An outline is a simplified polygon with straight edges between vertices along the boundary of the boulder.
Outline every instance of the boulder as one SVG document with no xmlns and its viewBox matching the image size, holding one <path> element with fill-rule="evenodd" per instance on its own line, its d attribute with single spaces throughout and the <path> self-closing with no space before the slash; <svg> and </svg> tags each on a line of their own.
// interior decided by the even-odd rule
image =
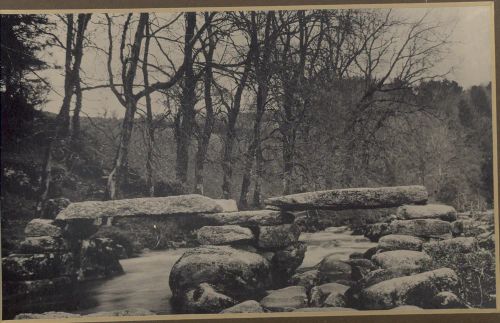
<svg viewBox="0 0 500 323">
<path fill-rule="evenodd" d="M 226 225 L 224 226 L 205 226 L 201 228 L 197 231 L 197 239 L 200 244 L 205 245 L 214 245 L 233 244 L 237 243 L 248 242 L 254 239 L 254 236 L 251 230 L 237 225 Z"/>
<path fill-rule="evenodd" d="M 395 251 L 390 251 L 378 253 L 372 257 L 372 261 L 383 269 L 392 269 L 399 272 L 408 273 L 417 273 L 423 271 L 429 267 L 432 261 L 431 257 L 425 253 L 417 251 L 405 250 L 393 250 Z"/>
<path fill-rule="evenodd" d="M 85 317 L 114 317 L 135 316 L 148 316 L 157 314 L 149 310 L 142 308 L 128 308 L 128 309 L 112 311 L 106 311 L 93 313 L 86 315 L 82 315 Z"/>
<path fill-rule="evenodd" d="M 122 274 L 124 272 L 119 260 L 121 256 L 122 252 L 121 248 L 112 240 L 108 238 L 95 238 L 88 240 L 83 240 L 81 244 L 79 255 L 78 280 L 83 281 L 110 277 Z"/>
<path fill-rule="evenodd" d="M 373 270 L 376 268 L 372 261 L 367 259 L 349 259 L 344 262 L 348 263 L 352 267 L 358 267 L 365 268 L 369 270 Z"/>
<path fill-rule="evenodd" d="M 227 308 L 220 312 L 221 314 L 236 313 L 262 313 L 265 311 L 264 310 L 260 304 L 260 303 L 254 300 L 248 300 L 228 308 Z"/>
<path fill-rule="evenodd" d="M 387 235 L 379 239 L 378 245 L 378 249 L 382 251 L 405 250 L 421 251 L 423 241 L 419 238 L 407 235 L 400 235 L 390 234 L 392 235 Z"/>
<path fill-rule="evenodd" d="M 298 241 L 300 235 L 300 231 L 298 227 L 293 224 L 282 224 L 284 225 L 266 226 L 260 226 L 258 240 L 257 244 L 259 248 L 263 249 L 267 249 L 274 250 L 284 248 L 288 246 L 293 244 Z"/>
<path fill-rule="evenodd" d="M 40 254 L 12 254 L 2 259 L 2 272 L 3 280 L 15 281 L 20 280 L 33 280 L 51 278 L 63 276 L 74 276 L 75 273 L 73 257 L 71 253 L 44 253 Z"/>
<path fill-rule="evenodd" d="M 223 294 L 219 293 L 210 285 L 206 283 L 201 283 L 197 288 L 189 290 L 186 294 L 183 301 L 182 312 L 185 313 L 218 313 L 222 310 L 229 307 L 233 306 L 236 302 L 231 298 Z"/>
<path fill-rule="evenodd" d="M 357 281 L 361 279 L 372 270 L 376 269 L 376 267 L 373 263 L 373 262 L 367 259 L 350 259 L 345 262 L 349 264 L 350 264 L 352 269 L 351 279 L 355 281 Z"/>
<path fill-rule="evenodd" d="M 317 270 L 310 270 L 302 273 L 298 273 L 292 276 L 289 282 L 290 285 L 301 286 L 305 287 L 307 291 L 310 291 L 313 287 L 318 285 L 322 282 L 322 278 L 321 273 Z"/>
<path fill-rule="evenodd" d="M 42 218 L 47 219 L 55 219 L 57 215 L 71 203 L 69 199 L 65 198 L 58 198 L 54 199 L 48 199 L 45 203 L 43 207 L 42 214 Z"/>
<path fill-rule="evenodd" d="M 182 297 L 188 290 L 196 288 L 200 284 L 205 282 L 213 286 L 217 291 L 238 301 L 247 300 L 262 295 L 265 290 L 270 286 L 270 271 L 271 267 L 268 261 L 258 254 L 233 248 L 228 246 L 200 246 L 186 251 L 174 265 L 170 273 L 169 282 L 174 298 Z"/>
<path fill-rule="evenodd" d="M 384 309 L 388 309 L 403 305 L 413 305 L 425 308 L 432 308 L 432 298 L 441 291 L 452 290 L 458 285 L 458 278 L 456 274 L 452 269 L 444 268 L 435 270 L 426 272 L 410 276 L 406 276 L 392 279 L 378 283 L 362 290 L 360 302 L 365 309 L 373 310 Z"/>
<path fill-rule="evenodd" d="M 79 318 L 83 315 L 64 312 L 50 311 L 51 312 L 37 313 L 23 313 L 19 314 L 14 317 L 14 320 L 24 320 L 28 319 L 33 320 L 35 319 L 40 320 L 57 319 L 74 318 Z"/>
<path fill-rule="evenodd" d="M 324 277 L 326 281 L 331 282 L 335 282 L 341 280 L 350 280 L 352 275 L 352 267 L 347 263 L 343 261 L 338 260 L 337 255 L 331 255 L 324 258 L 318 265 L 318 269 Z"/>
<path fill-rule="evenodd" d="M 346 306 L 346 302 L 344 294 L 332 293 L 331 294 L 327 296 L 323 303 L 324 305 L 322 306 L 333 307 L 344 307 Z"/>
<path fill-rule="evenodd" d="M 391 309 L 389 310 L 396 311 L 408 311 L 419 310 L 423 310 L 423 308 L 417 306 L 409 305 L 402 305 Z"/>
<path fill-rule="evenodd" d="M 395 278 L 399 277 L 406 276 L 406 273 L 400 271 L 395 269 L 374 269 L 376 270 L 369 271 L 346 291 L 345 296 L 346 302 L 348 307 L 361 308 L 364 306 L 361 303 L 361 291 L 365 288 L 379 283 L 385 281 Z"/>
<path fill-rule="evenodd" d="M 144 316 L 155 315 L 155 313 L 146 309 L 138 308 L 129 308 L 129 309 L 113 311 L 99 312 L 94 313 L 86 315 L 75 314 L 71 313 L 63 312 L 57 312 L 53 311 L 41 313 L 24 313 L 16 315 L 14 320 L 35 319 L 41 319 L 45 320 L 54 319 L 77 318 L 92 317 L 112 317 L 135 316 Z"/>
<path fill-rule="evenodd" d="M 378 208 L 385 208 L 399 206 L 405 204 L 422 204 L 426 203 L 428 196 L 426 189 L 422 186 L 400 186 L 397 187 L 358 188 L 341 189 L 301 193 L 266 199 L 264 204 L 278 207 L 285 210 L 297 210 L 320 209 L 336 210 L 355 209 Z"/>
<path fill-rule="evenodd" d="M 299 308 L 307 307 L 308 297 L 307 299 L 306 289 L 302 286 L 291 286 L 282 289 L 270 291 L 270 293 L 260 301 L 261 306 L 271 311 L 276 312 L 288 312 L 293 310 Z"/>
<path fill-rule="evenodd" d="M 349 286 L 344 285 L 336 283 L 328 283 L 326 284 L 320 285 L 312 288 L 310 294 L 310 299 L 309 306 L 316 307 L 328 306 L 329 307 L 345 307 L 346 303 L 345 298 L 345 294 L 349 287 Z"/>
<path fill-rule="evenodd" d="M 349 259 L 361 259 L 365 257 L 363 257 L 364 253 L 360 252 L 354 252 L 349 255 Z"/>
<path fill-rule="evenodd" d="M 371 224 L 367 225 L 364 232 L 364 236 L 368 238 L 371 242 L 376 242 L 382 237 L 391 234 L 390 225 L 389 223 L 374 223 L 376 224 Z"/>
<path fill-rule="evenodd" d="M 58 237 L 62 236 L 62 230 L 53 220 L 45 219 L 34 219 L 29 222 L 25 228 L 24 233 L 26 237 L 39 237 L 43 236 Z"/>
<path fill-rule="evenodd" d="M 309 307 L 307 308 L 302 308 L 293 310 L 293 312 L 327 312 L 346 311 L 357 311 L 356 309 L 344 307 Z"/>
<path fill-rule="evenodd" d="M 65 251 L 69 251 L 69 246 L 67 242 L 63 239 L 58 237 L 44 236 L 38 237 L 28 237 L 23 241 L 21 243 L 20 248 L 22 252 L 29 253 L 59 252 Z"/>
<path fill-rule="evenodd" d="M 376 254 L 379 250 L 377 246 L 367 249 L 363 254 L 363 258 L 370 260 L 371 260 L 372 256 Z"/>
<path fill-rule="evenodd" d="M 98 201 L 88 201 L 75 203 L 71 203 L 70 205 L 57 215 L 56 220 L 85 219 L 92 219 L 112 217 L 151 216 L 165 216 L 189 214 L 212 213 L 218 213 L 224 210 L 217 201 L 201 195 L 193 194 L 189 195 L 184 195 L 163 197 L 124 199 L 120 200 Z"/>
<path fill-rule="evenodd" d="M 222 212 L 238 212 L 238 209 L 236 201 L 232 199 L 215 199 L 215 202 L 222 208 Z"/>
<path fill-rule="evenodd" d="M 207 214 L 203 214 L 203 217 L 211 221 L 217 225 L 231 225 L 254 226 L 262 225 L 267 226 L 293 223 L 295 216 L 289 212 L 283 212 L 272 210 L 252 210 L 250 211 L 245 211 L 231 212 Z"/>
<path fill-rule="evenodd" d="M 438 293 L 434 296 L 431 302 L 432 303 L 432 307 L 438 309 L 450 309 L 463 308 L 467 308 L 466 304 L 461 300 L 460 301 L 459 297 L 452 292 L 446 291 Z"/>
<path fill-rule="evenodd" d="M 307 249 L 307 245 L 303 242 L 297 242 L 281 250 L 275 251 L 271 259 L 272 278 L 274 286 L 282 286 L 295 274 L 295 270 L 301 265 L 305 255 Z"/>
<path fill-rule="evenodd" d="M 25 300 L 25 298 L 33 298 L 37 296 L 45 297 L 49 295 L 63 294 L 76 288 L 75 281 L 69 277 L 65 276 L 47 279 L 15 281 L 3 281 L 3 293 L 2 295 L 4 300 L 17 299 Z"/>
<path fill-rule="evenodd" d="M 457 237 L 457 238 L 435 241 L 424 243 L 422 247 L 423 251 L 430 255 L 431 257 L 440 256 L 448 254 L 459 253 L 467 253 L 472 252 L 477 250 L 478 245 L 475 238 L 469 237 Z"/>
<path fill-rule="evenodd" d="M 451 224 L 445 221 L 433 219 L 416 219 L 412 220 L 396 220 L 390 223 L 390 230 L 392 234 L 405 235 L 410 235 L 425 238 L 433 238 L 442 239 L 451 238 Z"/>
<path fill-rule="evenodd" d="M 425 205 L 406 205 L 399 207 L 396 214 L 398 218 L 403 220 L 410 219 L 438 219 L 451 222 L 457 220 L 457 213 L 455 209 L 451 206 L 436 204 L 429 204 Z"/>
<path fill-rule="evenodd" d="M 376 284 L 380 282 L 399 277 L 406 276 L 404 273 L 396 269 L 390 268 L 392 269 L 378 269 L 371 271 L 368 273 L 358 282 L 360 286 L 364 287 L 368 287 Z"/>
</svg>

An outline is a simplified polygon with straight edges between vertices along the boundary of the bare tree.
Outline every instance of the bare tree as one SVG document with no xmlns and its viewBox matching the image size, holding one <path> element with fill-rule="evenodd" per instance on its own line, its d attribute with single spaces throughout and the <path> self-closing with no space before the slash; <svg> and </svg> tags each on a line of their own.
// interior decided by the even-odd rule
<svg viewBox="0 0 500 323">
<path fill-rule="evenodd" d="M 71 65 L 73 57 L 72 52 L 74 33 L 74 15 L 69 13 L 66 17 L 67 28 L 65 50 L 65 60 L 64 71 L 65 75 L 64 88 L 64 95 L 62 104 L 59 113 L 57 117 L 57 122 L 60 126 L 59 132 L 61 136 L 66 137 L 69 132 L 70 110 L 71 99 L 73 95 L 74 91 L 74 85 L 72 77 L 74 76 Z"/>
<path fill-rule="evenodd" d="M 76 97 L 75 108 L 73 113 L 72 122 L 72 141 L 76 143 L 73 147 L 76 147 L 79 140 L 80 132 L 80 113 L 82 109 L 82 104 L 83 94 L 81 86 L 81 78 L 80 73 L 83 54 L 84 43 L 85 37 L 85 31 L 90 20 L 92 14 L 79 14 L 78 19 L 76 36 L 73 56 L 75 60 L 73 67 L 73 81 L 75 86 L 74 91 Z"/>
<path fill-rule="evenodd" d="M 49 131 L 49 138 L 44 157 L 39 195 L 36 207 L 36 216 L 40 216 L 45 202 L 49 193 L 51 178 L 52 160 L 53 148 L 55 144 L 64 146 L 70 130 L 70 106 L 72 97 L 76 90 L 80 89 L 80 79 L 79 75 L 83 54 L 83 49 L 84 33 L 91 16 L 90 14 L 79 14 L 77 21 L 77 29 L 76 40 L 74 34 L 74 16 L 69 13 L 66 17 L 67 31 L 66 30 L 65 54 L 65 71 L 64 92 L 63 101 L 53 129 Z M 81 102 L 81 96 L 77 96 L 77 107 Z M 54 40 L 63 47 L 63 43 L 56 38 Z"/>
<path fill-rule="evenodd" d="M 191 142 L 195 117 L 195 113 L 196 95 L 195 91 L 197 80 L 194 70 L 193 40 L 195 35 L 196 21 L 196 13 L 192 12 L 185 13 L 186 25 L 184 40 L 184 75 L 182 89 L 181 105 L 178 113 L 175 132 L 176 144 L 176 176 L 178 181 L 185 185 L 188 179 L 189 153 L 189 149 Z"/>
<path fill-rule="evenodd" d="M 124 171 L 126 166 L 128 154 L 128 149 L 133 127 L 138 98 L 134 93 L 133 89 L 138 65 L 142 41 L 144 37 L 144 32 L 149 16 L 147 13 L 141 13 L 131 47 L 129 57 L 125 58 L 125 52 L 127 31 L 130 26 L 132 14 L 127 16 L 123 29 L 120 48 L 120 58 L 122 65 L 121 75 L 123 86 L 123 90 L 121 94 L 114 84 L 114 78 L 112 68 L 113 39 L 112 30 L 112 18 L 108 15 L 106 15 L 108 22 L 108 34 L 109 40 L 108 59 L 107 63 L 109 76 L 109 82 L 112 91 L 125 109 L 125 115 L 122 124 L 119 144 L 114 161 L 114 166 L 108 178 L 105 194 L 105 199 L 115 199 L 117 187 Z"/>
<path fill-rule="evenodd" d="M 178 160 L 185 160 L 186 164 L 179 162 L 178 173 L 187 179 L 187 169 L 189 153 L 188 148 L 192 130 L 192 121 L 194 117 L 194 87 L 192 69 L 193 60 L 192 49 L 194 45 L 207 26 L 204 25 L 195 33 L 196 15 L 193 19 L 192 14 L 186 14 L 187 20 L 186 36 L 184 45 L 188 52 L 184 57 L 182 64 L 172 74 L 162 73 L 168 75 L 168 81 L 158 81 L 134 93 L 134 87 L 138 85 L 135 79 L 140 59 L 141 46 L 149 15 L 143 12 L 139 18 L 134 37 L 130 48 L 128 57 L 125 57 L 126 37 L 131 24 L 132 13 L 128 15 L 123 26 L 120 47 L 122 91 L 120 92 L 114 82 L 114 78 L 112 69 L 113 51 L 112 18 L 107 14 L 109 43 L 108 52 L 108 62 L 109 86 L 125 110 L 125 116 L 122 123 L 120 141 L 113 165 L 113 169 L 109 175 L 105 194 L 105 198 L 110 199 L 116 198 L 117 184 L 121 181 L 127 164 L 128 150 L 134 123 L 134 118 L 137 108 L 137 102 L 144 97 L 157 91 L 166 91 L 176 85 L 183 77 L 189 80 L 184 99 L 183 107 L 187 109 L 183 115 L 188 117 L 181 123 L 179 131 L 180 137 L 178 143 Z M 157 39 L 156 33 L 171 25 L 172 22 L 159 27 L 156 31 L 151 31 L 151 37 Z M 176 17 L 171 21 L 177 21 Z M 155 66 L 157 70 L 162 68 Z M 165 58 L 170 61 L 170 57 Z"/>
<path fill-rule="evenodd" d="M 204 166 L 206 159 L 212 132 L 215 120 L 214 106 L 212 96 L 212 85 L 214 80 L 213 69 L 213 58 L 216 45 L 216 41 L 211 24 L 212 24 L 212 17 L 207 13 L 204 14 L 207 34 L 207 41 L 206 39 L 208 49 L 203 50 L 205 61 L 203 85 L 204 83 L 204 100 L 205 104 L 204 108 L 205 114 L 204 123 L 202 129 L 197 129 L 199 128 L 196 124 L 198 142 L 196 155 L 195 158 L 195 179 L 194 192 L 200 194 L 204 194 Z"/>
<path fill-rule="evenodd" d="M 149 196 L 153 197 L 155 193 L 154 168 L 153 167 L 153 157 L 155 141 L 155 127 L 153 123 L 153 114 L 152 109 L 151 94 L 147 93 L 145 96 L 146 106 L 146 143 L 147 147 L 146 160 L 146 183 Z M 145 28 L 145 42 L 142 66 L 144 83 L 145 89 L 149 87 L 148 58 L 151 38 L 150 35 L 150 25 L 149 20 Z"/>
<path fill-rule="evenodd" d="M 249 191 L 251 180 L 251 172 L 254 161 L 256 157 L 256 152 L 260 149 L 261 141 L 261 130 L 262 120 L 266 107 L 269 88 L 269 83 L 271 75 L 270 66 L 272 50 L 276 41 L 277 32 L 273 25 L 275 15 L 274 11 L 270 11 L 265 14 L 265 23 L 262 46 L 259 41 L 259 28 L 257 20 L 257 13 L 254 11 L 250 13 L 250 20 L 245 18 L 248 22 L 252 51 L 252 61 L 254 66 L 256 83 L 257 84 L 256 103 L 255 117 L 251 141 L 246 152 L 245 157 L 242 182 L 239 201 L 239 206 L 243 209 L 248 208 L 247 196 Z"/>
<path fill-rule="evenodd" d="M 252 50 L 249 50 L 246 57 L 245 61 L 243 62 L 244 66 L 241 75 L 237 73 L 235 79 L 237 83 L 235 94 L 230 103 L 223 102 L 225 107 L 226 107 L 227 117 L 223 139 L 222 163 L 223 177 L 222 189 L 223 197 L 227 199 L 232 198 L 232 188 L 233 166 L 234 161 L 233 154 L 236 137 L 236 128 L 237 120 L 241 107 L 242 96 L 246 86 L 252 65 Z"/>
</svg>

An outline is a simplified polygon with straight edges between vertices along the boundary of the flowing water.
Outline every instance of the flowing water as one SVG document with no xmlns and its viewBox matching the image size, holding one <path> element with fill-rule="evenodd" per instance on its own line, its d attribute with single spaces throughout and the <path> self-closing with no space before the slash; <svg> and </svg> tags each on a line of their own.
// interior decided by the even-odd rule
<svg viewBox="0 0 500 323">
<path fill-rule="evenodd" d="M 137 308 L 147 309 L 158 314 L 168 314 L 172 312 L 170 303 L 170 299 L 172 295 L 169 285 L 169 276 L 171 269 L 176 262 L 186 250 L 181 248 L 173 250 L 155 251 L 143 253 L 140 257 L 120 260 L 120 262 L 124 270 L 125 274 L 110 279 L 93 281 L 85 283 L 81 286 L 80 298 L 82 302 L 79 309 L 73 313 L 87 314 L 104 311 L 110 311 Z"/>
<path fill-rule="evenodd" d="M 177 250 L 154 251 L 145 253 L 137 258 L 125 259 L 120 261 L 126 274 L 109 279 L 89 282 L 82 285 L 80 298 L 82 302 L 79 310 L 74 313 L 86 314 L 104 311 L 109 311 L 136 308 L 142 308 L 150 310 L 158 314 L 168 314 L 172 312 L 170 303 L 171 293 L 168 282 L 170 270 L 186 249 L 175 249 Z M 348 259 L 350 254 L 354 252 L 363 252 L 376 244 L 361 236 L 354 236 L 344 227 L 332 227 L 316 233 L 302 233 L 299 239 L 307 244 L 307 249 L 303 263 L 302 268 L 314 266 L 326 256 L 335 255 L 341 260 Z"/>
<path fill-rule="evenodd" d="M 345 227 L 332 227 L 324 229 L 326 230 L 313 233 L 302 233 L 299 240 L 305 242 L 307 246 L 305 257 L 301 266 L 299 267 L 304 268 L 311 267 L 319 263 L 324 258 L 330 255 L 334 255 L 337 260 L 347 260 L 352 252 L 364 252 L 368 249 L 377 245 L 377 243 L 373 243 L 363 236 L 355 235 Z"/>
</svg>

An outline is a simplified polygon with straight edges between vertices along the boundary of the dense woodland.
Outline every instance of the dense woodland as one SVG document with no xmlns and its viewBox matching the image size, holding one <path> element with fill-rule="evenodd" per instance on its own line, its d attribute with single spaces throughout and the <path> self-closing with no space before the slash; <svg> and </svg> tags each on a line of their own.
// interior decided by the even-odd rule
<svg viewBox="0 0 500 323">
<path fill-rule="evenodd" d="M 433 200 L 454 205 L 459 210 L 485 209 L 492 206 L 493 182 L 491 113 L 491 84 L 465 88 L 447 78 L 449 70 L 437 73 L 436 66 L 448 53 L 448 28 L 425 15 L 412 22 L 388 10 L 364 10 L 333 10 L 156 14 L 131 14 L 5 15 L 1 17 L 2 199 L 29 182 L 31 191 L 22 198 L 33 201 L 33 212 L 38 214 L 47 198 L 63 196 L 76 200 L 200 193 L 216 198 L 236 199 L 241 209 L 258 207 L 266 197 L 299 192 L 335 188 L 421 184 L 426 186 Z M 83 97 L 92 96 L 97 89 L 104 89 L 123 106 L 123 114 L 88 117 Z M 55 88 L 41 72 L 53 67 L 40 54 L 52 51 L 64 52 L 64 60 L 58 70 L 64 74 L 64 88 Z M 57 115 L 43 112 L 48 91 L 59 91 L 60 109 Z M 101 64 L 102 79 L 96 81 L 84 67 L 86 60 Z M 31 162 L 19 173 L 12 164 Z"/>
</svg>

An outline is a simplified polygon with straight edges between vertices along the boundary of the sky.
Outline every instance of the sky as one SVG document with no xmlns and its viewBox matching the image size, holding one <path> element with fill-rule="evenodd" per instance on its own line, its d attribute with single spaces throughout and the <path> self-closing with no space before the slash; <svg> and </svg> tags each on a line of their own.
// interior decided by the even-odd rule
<svg viewBox="0 0 500 323">
<path fill-rule="evenodd" d="M 450 71 L 447 78 L 455 81 L 465 88 L 475 85 L 490 83 L 492 75 L 492 52 L 490 44 L 492 31 L 490 6 L 468 6 L 466 7 L 444 7 L 428 9 L 420 8 L 404 8 L 393 10 L 394 14 L 409 20 L 416 20 L 427 12 L 429 13 L 428 19 L 442 22 L 444 30 L 450 33 L 450 40 L 449 50 L 440 63 L 435 67 L 436 73 Z M 85 92 L 83 102 L 84 114 L 90 116 L 112 116 L 121 117 L 124 113 L 124 109 L 109 89 L 99 89 Z M 107 75 L 105 55 L 97 51 L 89 52 L 84 55 L 82 69 L 86 71 L 84 77 L 88 85 L 107 84 Z M 45 111 L 58 112 L 62 101 L 63 86 L 64 80 L 61 69 L 49 69 L 43 73 L 54 90 L 49 93 L 48 102 L 41 108 Z M 49 52 L 43 53 L 42 57 L 50 63 L 62 66 L 64 62 L 64 51 L 60 49 L 53 49 Z M 93 37 L 102 42 L 102 46 L 107 46 L 107 38 L 106 29 L 92 31 Z M 171 48 L 174 57 L 176 56 L 175 52 L 179 48 Z M 120 40 L 115 37 L 115 45 Z M 116 74 L 119 66 L 115 65 Z M 61 26 L 61 33 L 65 27 Z"/>
</svg>

